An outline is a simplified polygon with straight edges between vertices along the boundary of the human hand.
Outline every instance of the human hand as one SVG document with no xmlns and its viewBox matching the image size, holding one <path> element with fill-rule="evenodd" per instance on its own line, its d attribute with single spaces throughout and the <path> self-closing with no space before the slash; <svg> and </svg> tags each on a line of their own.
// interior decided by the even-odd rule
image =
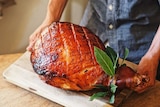
<svg viewBox="0 0 160 107">
<path fill-rule="evenodd" d="M 26 50 L 31 51 L 32 51 L 33 48 L 32 47 L 34 46 L 36 39 L 37 41 L 38 35 L 40 35 L 43 30 L 44 29 L 48 26 L 53 22 L 59 21 L 65 6 L 68 0 L 60 0 L 62 1 L 58 0 L 49 0 L 48 4 L 46 17 L 43 23 L 35 30 L 33 34 L 32 33 L 29 39 L 29 44 L 27 48 L 26 49 Z"/>
<path fill-rule="evenodd" d="M 34 32 L 30 35 L 29 40 L 29 44 L 26 49 L 26 50 L 31 51 L 32 51 L 34 45 L 38 37 L 38 35 L 40 35 L 43 30 L 52 23 L 48 21 L 44 21 Z"/>
<path fill-rule="evenodd" d="M 136 91 L 140 93 L 144 91 L 155 84 L 156 75 L 158 64 L 158 57 L 154 56 L 153 56 L 149 53 L 148 53 L 144 56 L 143 56 L 138 66 L 137 72 L 141 75 L 142 75 L 142 84 L 141 84 L 136 87 Z"/>
</svg>

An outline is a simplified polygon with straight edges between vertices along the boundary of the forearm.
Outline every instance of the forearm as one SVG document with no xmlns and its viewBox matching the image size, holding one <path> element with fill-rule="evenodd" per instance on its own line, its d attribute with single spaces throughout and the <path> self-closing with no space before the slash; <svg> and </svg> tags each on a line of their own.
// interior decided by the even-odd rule
<svg viewBox="0 0 160 107">
<path fill-rule="evenodd" d="M 50 23 L 52 23 L 54 21 L 59 21 L 63 12 L 64 9 L 66 5 L 68 0 L 49 0 L 47 11 L 47 12 L 45 20 L 46 21 Z"/>
<path fill-rule="evenodd" d="M 150 46 L 149 50 L 147 52 L 142 58 L 139 64 L 138 63 L 137 72 L 141 75 L 145 75 L 143 76 L 147 79 L 145 81 L 147 82 L 143 84 L 139 87 L 137 87 L 137 89 L 140 93 L 141 92 L 145 90 L 149 87 L 153 86 L 155 84 L 155 80 L 157 71 L 158 65 L 160 58 L 160 25 L 159 27 Z"/>
<path fill-rule="evenodd" d="M 159 61 L 160 59 L 160 25 L 156 33 L 151 45 L 147 53 L 152 53 L 149 55 L 152 55 L 157 58 L 158 58 Z"/>
</svg>

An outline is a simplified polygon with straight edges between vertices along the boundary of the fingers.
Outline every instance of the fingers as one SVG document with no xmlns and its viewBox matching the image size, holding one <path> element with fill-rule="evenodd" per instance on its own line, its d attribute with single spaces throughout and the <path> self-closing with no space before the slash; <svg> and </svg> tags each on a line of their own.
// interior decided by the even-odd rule
<svg viewBox="0 0 160 107">
<path fill-rule="evenodd" d="M 140 93 L 144 92 L 146 90 L 150 87 L 153 86 L 155 81 L 151 78 L 149 77 L 151 76 L 146 75 L 136 74 L 134 78 L 133 79 L 132 85 L 131 89 L 132 89 L 137 92 Z"/>
<path fill-rule="evenodd" d="M 154 86 L 155 82 L 154 80 L 150 80 L 150 78 L 145 78 L 147 77 L 143 78 L 142 79 L 142 83 L 140 84 L 136 87 L 135 87 L 134 91 L 139 92 L 137 93 L 141 93 L 147 90 L 151 87 Z"/>
<path fill-rule="evenodd" d="M 33 50 L 34 42 L 33 42 L 29 43 L 29 44 L 26 49 L 28 51 L 32 52 Z"/>
<path fill-rule="evenodd" d="M 36 29 L 34 33 L 30 36 L 29 40 L 29 44 L 26 49 L 28 51 L 32 52 L 33 48 L 34 45 L 38 38 L 41 34 L 41 33 L 45 27 L 46 26 L 42 26 L 42 25 Z"/>
<path fill-rule="evenodd" d="M 136 92 L 141 93 L 147 90 L 154 85 L 148 84 L 142 84 L 144 85 L 140 85 L 134 89 Z"/>
<path fill-rule="evenodd" d="M 41 32 L 46 28 L 48 27 L 46 26 L 48 26 L 52 23 L 50 21 L 48 22 L 49 21 L 44 21 L 34 32 L 30 37 L 29 41 L 29 45 L 27 46 L 26 50 L 31 52 L 33 49 L 33 47 L 35 43 L 39 36 L 40 34 L 41 36 Z"/>
<path fill-rule="evenodd" d="M 29 44 L 26 49 L 28 51 L 32 52 L 33 48 L 35 43 L 38 38 L 38 36 L 40 33 L 40 31 L 36 32 L 35 32 L 30 36 L 29 40 Z"/>
</svg>

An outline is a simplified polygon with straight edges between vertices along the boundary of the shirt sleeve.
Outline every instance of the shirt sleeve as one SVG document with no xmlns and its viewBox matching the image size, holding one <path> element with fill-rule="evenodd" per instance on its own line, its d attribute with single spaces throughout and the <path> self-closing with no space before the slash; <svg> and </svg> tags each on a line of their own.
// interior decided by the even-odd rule
<svg viewBox="0 0 160 107">
<path fill-rule="evenodd" d="M 159 4 L 160 6 L 160 0 L 158 0 Z"/>
</svg>

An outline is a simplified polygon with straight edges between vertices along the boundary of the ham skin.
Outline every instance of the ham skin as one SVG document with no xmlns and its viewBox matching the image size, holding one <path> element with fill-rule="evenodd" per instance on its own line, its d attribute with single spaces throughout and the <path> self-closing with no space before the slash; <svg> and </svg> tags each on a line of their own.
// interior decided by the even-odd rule
<svg viewBox="0 0 160 107">
<path fill-rule="evenodd" d="M 45 29 L 39 34 L 37 39 L 32 49 L 30 59 L 35 72 L 39 75 L 42 80 L 51 85 L 57 87 L 68 90 L 81 91 L 85 91 L 90 90 L 94 88 L 96 84 L 102 84 L 106 86 L 110 86 L 111 78 L 103 71 L 101 67 L 97 62 L 94 55 L 94 46 L 95 46 L 103 50 L 105 49 L 105 47 L 101 40 L 87 28 L 74 24 L 67 22 L 53 22 L 52 24 Z M 115 76 L 115 82 L 118 87 L 122 89 L 125 88 L 129 88 L 134 90 L 142 81 L 142 77 L 131 69 L 130 67 L 126 66 L 125 67 L 121 67 L 117 69 L 117 72 Z"/>
</svg>

